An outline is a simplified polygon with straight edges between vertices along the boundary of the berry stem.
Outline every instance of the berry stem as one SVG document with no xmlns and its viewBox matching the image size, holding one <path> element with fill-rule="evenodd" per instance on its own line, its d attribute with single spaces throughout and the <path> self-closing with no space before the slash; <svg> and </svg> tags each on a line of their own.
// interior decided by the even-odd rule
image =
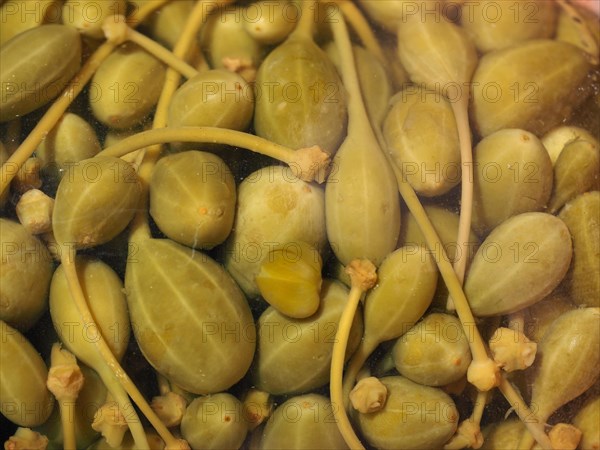
<svg viewBox="0 0 600 450">
<path fill-rule="evenodd" d="M 351 279 L 351 289 L 339 322 L 334 342 L 330 374 L 330 396 L 336 422 L 339 430 L 347 444 L 350 448 L 364 450 L 364 446 L 356 435 L 348 418 L 345 405 L 347 401 L 343 392 L 343 373 L 346 350 L 351 327 L 358 304 L 363 294 L 375 284 L 377 279 L 375 266 L 369 260 L 353 260 L 346 269 Z"/>
<path fill-rule="evenodd" d="M 303 149 L 293 150 L 289 148 L 250 134 L 227 129 L 212 127 L 176 127 L 150 130 L 133 135 L 103 150 L 99 155 L 120 157 L 132 152 L 152 145 L 173 142 L 194 142 L 219 143 L 247 149 L 289 164 L 295 176 L 305 181 L 324 181 L 324 173 L 329 163 L 329 156 L 316 146 Z"/>
<path fill-rule="evenodd" d="M 468 93 L 461 96 L 460 100 L 452 103 L 452 107 L 457 124 L 461 157 L 461 194 L 460 207 L 459 226 L 457 238 L 457 256 L 454 266 L 454 270 L 461 285 L 463 284 L 468 258 L 468 244 L 471 228 L 473 197 L 473 161 L 471 135 L 468 116 L 468 106 L 469 98 Z M 450 294 L 447 303 L 447 309 L 454 309 L 454 303 Z"/>
<path fill-rule="evenodd" d="M 176 448 L 180 441 L 173 436 L 154 412 L 113 354 L 102 335 L 98 333 L 98 339 L 92 341 L 99 355 L 98 366 L 94 368 L 101 374 L 107 370 L 111 371 L 113 376 L 141 410 L 164 441 L 168 447 Z M 71 247 L 65 247 L 62 258 L 62 263 L 68 283 L 71 295 L 79 312 L 82 324 L 91 324 L 95 329 L 99 329 L 88 306 L 75 266 L 75 249 Z M 132 425 L 131 430 L 135 437 L 137 447 L 141 446 L 145 442 L 146 449 L 148 444 L 140 422 L 137 416 L 127 423 Z M 134 411 L 129 405 L 126 395 L 119 395 L 118 389 L 113 389 L 120 407 L 125 412 Z M 106 386 L 114 385 L 116 383 L 110 383 Z M 102 381 L 106 381 L 106 374 Z M 141 431 L 137 430 L 138 424 Z M 130 415 L 125 413 L 126 418 Z"/>
</svg>

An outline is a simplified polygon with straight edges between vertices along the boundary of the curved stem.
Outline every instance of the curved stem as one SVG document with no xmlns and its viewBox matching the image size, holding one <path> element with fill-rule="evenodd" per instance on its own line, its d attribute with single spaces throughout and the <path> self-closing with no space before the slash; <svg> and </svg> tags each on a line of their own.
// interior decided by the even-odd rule
<svg viewBox="0 0 600 450">
<path fill-rule="evenodd" d="M 473 359 L 470 368 L 479 367 L 479 375 L 485 380 L 479 385 L 475 384 L 479 390 L 488 390 L 498 383 L 499 370 L 489 356 L 484 342 L 478 329 L 467 299 L 462 288 L 462 284 L 448 258 L 442 243 L 417 196 L 414 190 L 405 179 L 400 169 L 392 164 L 398 183 L 400 193 L 420 228 L 424 236 L 429 249 L 436 249 L 441 253 L 436 262 L 441 275 L 455 304 L 457 314 L 468 340 Z"/>
<path fill-rule="evenodd" d="M 103 150 L 98 155 L 121 157 L 133 151 L 156 144 L 162 144 L 170 142 L 202 142 L 219 143 L 248 149 L 257 153 L 276 159 L 289 165 L 293 171 L 294 175 L 305 181 L 324 181 L 324 173 L 329 164 L 329 156 L 317 146 L 295 150 L 289 148 L 250 134 L 227 129 L 212 127 L 179 127 L 177 128 L 167 128 L 145 131 L 129 137 Z"/>
<path fill-rule="evenodd" d="M 374 286 L 377 280 L 376 267 L 368 260 L 353 260 L 345 269 L 351 280 L 351 288 L 348 298 L 338 325 L 332 353 L 332 359 L 330 371 L 330 396 L 335 419 L 339 430 L 348 446 L 352 449 L 365 449 L 353 429 L 346 412 L 346 399 L 343 392 L 343 371 L 348 339 L 358 303 L 365 292 Z"/>
<path fill-rule="evenodd" d="M 99 332 L 98 337 L 93 343 L 100 357 L 100 367 L 95 368 L 99 373 L 104 370 L 110 370 L 119 383 L 140 409 L 147 418 L 168 447 L 178 448 L 180 442 L 169 431 L 151 408 L 135 385 L 123 369 L 118 361 L 113 354 L 103 337 Z M 62 258 L 62 263 L 68 283 L 71 295 L 79 312 L 82 324 L 95 324 L 95 321 L 87 304 L 77 273 L 75 263 L 75 251 L 73 248 L 65 249 Z"/>
<path fill-rule="evenodd" d="M 461 284 L 463 283 L 466 269 L 466 265 L 469 258 L 468 252 L 469 250 L 468 242 L 471 229 L 473 197 L 473 160 L 471 136 L 468 114 L 468 94 L 464 94 L 458 102 L 453 102 L 452 106 L 457 126 L 460 145 L 461 163 L 461 198 L 460 207 L 459 226 L 457 238 L 457 257 L 454 263 L 454 269 Z M 447 309 L 454 309 L 453 301 L 450 295 L 447 304 Z"/>
<path fill-rule="evenodd" d="M 79 72 L 67 85 L 60 95 L 48 109 L 27 137 L 3 165 L 0 170 L 0 194 L 4 192 L 20 168 L 36 149 L 39 144 L 56 124 L 73 101 L 80 94 L 84 87 L 90 80 L 102 62 L 111 54 L 116 46 L 110 42 L 104 42 L 87 60 Z M 150 2 L 138 10 L 135 15 L 128 17 L 128 22 L 133 26 L 145 19 L 151 13 L 162 6 L 168 0 L 158 0 L 154 2 Z"/>
<path fill-rule="evenodd" d="M 109 156 L 120 157 L 139 149 L 153 145 L 175 142 L 217 143 L 244 148 L 284 162 L 290 160 L 294 150 L 288 148 L 259 137 L 246 133 L 222 128 L 210 127 L 168 127 L 170 128 L 154 129 L 135 134 L 101 151 L 97 156 Z"/>
<path fill-rule="evenodd" d="M 346 413 L 346 399 L 343 392 L 343 383 L 342 379 L 346 349 L 351 326 L 360 299 L 364 291 L 357 286 L 353 286 L 350 291 L 349 296 L 341 317 L 337 330 L 334 343 L 330 373 L 330 396 L 336 422 L 339 430 L 350 449 L 359 449 L 364 450 L 364 447 L 356 435 Z"/>
<path fill-rule="evenodd" d="M 469 344 L 473 359 L 473 363 L 478 363 L 482 368 L 479 373 L 488 375 L 488 378 L 495 378 L 495 383 L 499 382 L 498 377 L 499 372 L 488 355 L 486 347 L 476 325 L 470 306 L 462 288 L 462 277 L 459 278 L 449 259 L 443 244 L 413 188 L 407 181 L 402 171 L 393 161 L 390 152 L 386 150 L 384 152 L 395 174 L 400 194 L 423 234 L 428 248 L 432 251 L 440 252 L 435 260 L 444 281 L 453 300 L 458 317 L 465 333 L 469 338 Z M 386 143 L 380 128 L 373 125 L 373 129 L 381 147 L 387 149 Z M 470 158 L 472 157 L 470 146 L 470 130 L 463 128 L 462 133 L 468 135 L 468 141 L 463 139 L 465 151 L 468 143 Z M 466 236 L 462 241 L 466 246 L 470 230 L 470 217 Z M 487 381 L 486 386 L 477 386 L 488 390 L 491 383 Z M 472 175 L 467 175 L 467 180 L 472 179 Z"/>
</svg>

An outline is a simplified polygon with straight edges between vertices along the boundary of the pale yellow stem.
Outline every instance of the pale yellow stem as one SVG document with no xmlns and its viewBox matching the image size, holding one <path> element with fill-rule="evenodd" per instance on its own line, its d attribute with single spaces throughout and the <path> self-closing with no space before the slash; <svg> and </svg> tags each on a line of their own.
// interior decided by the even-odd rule
<svg viewBox="0 0 600 450">
<path fill-rule="evenodd" d="M 92 342 L 101 358 L 105 363 L 107 368 L 112 372 L 121 385 L 147 418 L 168 447 L 176 448 L 180 445 L 181 441 L 175 438 L 162 422 L 151 408 L 143 396 L 129 377 L 113 354 L 106 342 L 103 336 L 99 334 L 97 339 Z M 74 300 L 83 324 L 96 324 L 84 295 L 77 273 L 75 263 L 75 250 L 70 248 L 63 251 L 62 263 L 68 283 L 70 292 Z M 141 444 L 136 441 L 137 446 Z"/>
<path fill-rule="evenodd" d="M 476 326 L 466 298 L 461 285 L 446 255 L 442 254 L 436 262 L 448 289 L 454 300 L 457 307 L 457 312 L 465 330 L 468 334 L 473 360 L 489 360 L 486 348 Z M 552 448 L 539 419 L 528 407 L 519 394 L 503 375 L 499 373 L 499 389 L 529 430 L 524 437 L 519 448 L 530 450 L 535 440 L 545 449 Z M 410 184 L 404 181 L 403 175 L 399 169 L 394 167 L 401 194 L 410 211 L 413 215 L 425 237 L 429 249 L 437 248 L 444 252 L 442 244 L 426 214 L 424 209 Z M 465 324 L 472 325 L 466 328 Z"/>
<path fill-rule="evenodd" d="M 77 450 L 74 419 L 75 409 L 75 402 L 71 401 L 59 400 L 59 406 L 63 437 L 63 450 Z"/>
<path fill-rule="evenodd" d="M 141 132 L 126 138 L 113 145 L 102 150 L 98 155 L 120 157 L 132 152 L 152 145 L 176 142 L 217 143 L 245 148 L 272 158 L 285 162 L 289 161 L 294 151 L 288 148 L 259 137 L 246 133 L 222 128 L 210 127 L 172 127 L 161 129 L 155 129 Z"/>
<path fill-rule="evenodd" d="M 346 413 L 346 399 L 344 398 L 342 377 L 343 375 L 345 355 L 346 351 L 348 338 L 352 322 L 361 297 L 364 292 L 360 288 L 353 286 L 350 291 L 347 302 L 340 319 L 335 338 L 330 371 L 330 397 L 336 423 L 340 432 L 349 448 L 364 450 L 364 447 L 356 435 Z"/>
<path fill-rule="evenodd" d="M 461 161 L 461 194 L 459 224 L 456 245 L 457 243 L 457 257 L 454 263 L 454 269 L 461 284 L 463 283 L 466 269 L 466 265 L 469 258 L 469 247 L 468 243 L 471 230 L 473 195 L 473 161 L 471 135 L 469 124 L 468 111 L 468 105 L 469 101 L 468 90 L 461 97 L 459 101 L 451 103 L 458 129 L 458 133 L 460 145 Z M 451 294 L 447 302 L 447 309 L 451 310 L 454 309 L 454 305 Z"/>
<path fill-rule="evenodd" d="M 305 181 L 314 181 L 323 182 L 325 173 L 329 163 L 328 155 L 317 146 L 295 150 L 289 148 L 251 134 L 227 129 L 212 127 L 178 127 L 176 128 L 167 128 L 145 131 L 129 137 L 103 150 L 99 155 L 120 157 L 137 150 L 153 145 L 174 142 L 218 143 L 247 149 L 278 160 L 289 165 L 294 175 Z"/>
<path fill-rule="evenodd" d="M 467 299 L 462 288 L 462 284 L 456 274 L 445 252 L 443 245 L 416 194 L 408 182 L 405 181 L 402 172 L 395 166 L 393 166 L 397 179 L 400 193 L 424 235 L 427 245 L 431 249 L 439 249 L 440 254 L 436 260 L 441 275 L 455 303 L 457 314 L 469 339 L 470 348 L 474 361 L 484 361 L 489 359 L 485 345 L 476 326 L 475 318 L 472 313 Z"/>
</svg>

